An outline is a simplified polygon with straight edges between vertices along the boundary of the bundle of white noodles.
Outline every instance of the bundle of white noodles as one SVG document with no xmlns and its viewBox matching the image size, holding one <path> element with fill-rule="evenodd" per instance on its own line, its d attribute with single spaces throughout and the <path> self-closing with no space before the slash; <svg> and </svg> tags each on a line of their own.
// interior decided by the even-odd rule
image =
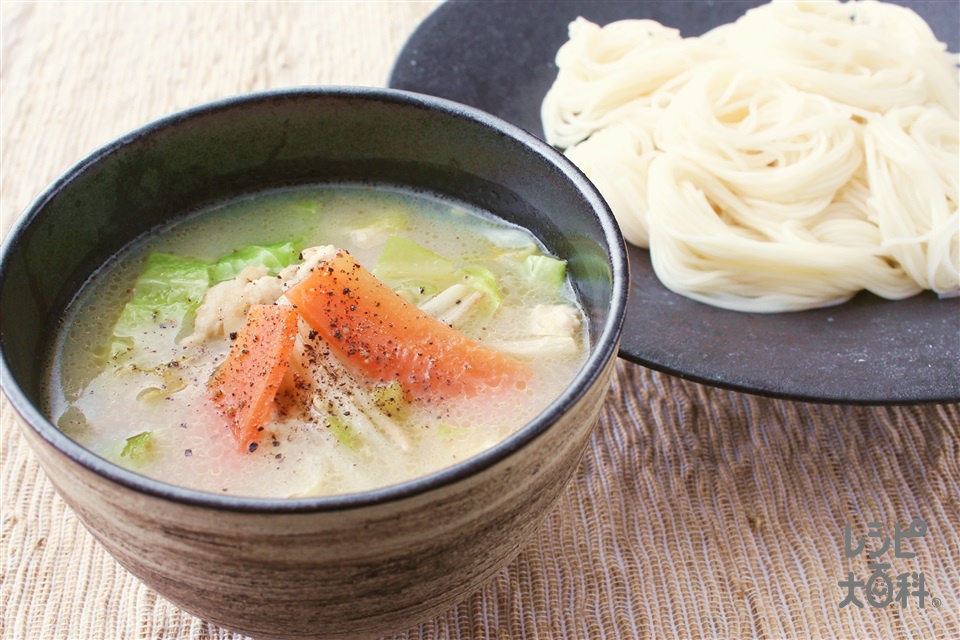
<svg viewBox="0 0 960 640">
<path fill-rule="evenodd" d="M 960 257 L 958 80 L 957 56 L 949 54 L 920 16 L 901 6 L 869 1 L 837 2 L 783 0 L 760 7 L 698 38 L 682 38 L 679 32 L 649 20 L 627 20 L 600 27 L 581 18 L 570 25 L 570 39 L 556 54 L 560 73 L 541 106 L 546 139 L 561 148 L 591 178 L 610 204 L 629 243 L 649 248 L 658 278 L 673 291 L 720 307 L 761 313 L 796 310 L 842 303 L 863 288 L 889 299 L 902 299 L 929 288 L 942 296 L 957 296 Z"/>
</svg>

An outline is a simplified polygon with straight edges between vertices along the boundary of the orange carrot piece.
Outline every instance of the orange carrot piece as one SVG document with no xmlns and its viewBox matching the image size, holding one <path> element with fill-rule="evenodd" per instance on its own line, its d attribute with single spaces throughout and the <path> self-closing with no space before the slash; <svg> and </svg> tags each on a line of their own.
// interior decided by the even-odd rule
<svg viewBox="0 0 960 640">
<path fill-rule="evenodd" d="M 523 385 L 531 373 L 527 367 L 509 357 L 462 334 L 421 311 L 388 288 L 345 251 L 339 250 L 334 256 L 316 267 L 306 278 L 286 293 L 288 299 L 296 305 L 299 313 L 330 345 L 335 355 L 345 364 L 378 382 L 399 381 L 410 399 L 450 398 L 459 395 L 474 395 L 486 388 L 502 387 L 507 388 Z"/>
<path fill-rule="evenodd" d="M 260 429 L 269 417 L 277 390 L 289 365 L 291 352 L 296 338 L 298 317 L 296 309 L 288 305 L 254 305 L 248 311 L 243 325 L 237 333 L 228 358 L 209 381 L 208 391 L 217 413 L 223 417 L 241 446 L 248 451 L 255 451 Z"/>
</svg>

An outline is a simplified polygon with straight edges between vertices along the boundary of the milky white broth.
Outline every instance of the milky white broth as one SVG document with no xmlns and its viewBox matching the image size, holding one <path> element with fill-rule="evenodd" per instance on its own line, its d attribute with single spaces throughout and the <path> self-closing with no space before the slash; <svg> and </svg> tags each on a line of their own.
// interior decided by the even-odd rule
<svg viewBox="0 0 960 640">
<path fill-rule="evenodd" d="M 383 248 L 382 237 L 357 236 L 357 231 L 393 215 L 410 221 L 403 229 L 391 231 L 463 266 L 480 260 L 496 273 L 503 300 L 491 319 L 463 331 L 487 344 L 528 338 L 532 310 L 539 305 L 572 307 L 582 317 L 568 282 L 556 287 L 542 287 L 507 260 L 491 259 L 527 244 L 542 249 L 528 233 L 494 220 L 491 216 L 430 196 L 380 187 L 340 185 L 275 191 L 245 198 L 199 213 L 126 249 L 90 280 L 69 310 L 54 346 L 48 375 L 47 414 L 66 434 L 95 453 L 138 472 L 177 485 L 230 495 L 280 497 L 338 494 L 366 490 L 412 479 L 462 461 L 502 440 L 541 412 L 568 384 L 588 352 L 585 322 L 576 327 L 576 353 L 538 352 L 537 357 L 520 356 L 535 372 L 524 390 L 406 407 L 402 427 L 406 451 L 383 433 L 367 433 L 359 446 L 346 447 L 316 415 L 294 410 L 281 418 L 276 410 L 263 431 L 257 450 L 244 452 L 210 407 L 206 382 L 231 350 L 229 337 L 193 344 L 183 338 L 191 327 L 165 328 L 170 337 L 169 367 L 147 372 L 120 367 L 109 355 L 114 326 L 150 253 L 165 253 L 211 261 L 241 247 L 297 241 L 298 248 L 332 244 L 351 252 L 367 269 L 374 269 Z M 150 452 L 138 459 L 124 453 L 128 438 L 150 432 Z"/>
</svg>

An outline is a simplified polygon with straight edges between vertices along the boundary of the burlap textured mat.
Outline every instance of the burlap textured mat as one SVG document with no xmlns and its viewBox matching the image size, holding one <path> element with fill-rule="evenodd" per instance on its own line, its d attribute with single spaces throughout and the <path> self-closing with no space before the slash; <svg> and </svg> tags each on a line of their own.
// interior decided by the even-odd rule
<svg viewBox="0 0 960 640">
<path fill-rule="evenodd" d="M 397 638 L 960 638 L 960 405 L 882 408 L 823 406 L 759 398 L 701 386 L 621 362 L 598 431 L 574 481 L 531 545 L 487 587 L 446 614 Z M 392 61 L 408 35 L 436 3 L 391 2 L 317 3 L 150 3 L 2 4 L 2 228 L 5 233 L 29 200 L 70 164 L 117 135 L 166 113 L 216 98 L 257 89 L 308 84 L 384 84 Z M 24 443 L 7 404 L 2 405 L 2 637 L 13 639 L 226 639 L 234 636 L 177 610 L 129 575 L 105 554 L 51 489 Z M 891 603 L 881 608 L 883 577 L 875 578 L 867 554 L 881 550 L 885 537 L 891 545 L 876 561 L 890 564 Z M 893 533 L 921 519 L 925 534 L 901 538 L 903 558 L 894 554 Z M 900 574 L 924 584 L 900 584 Z"/>
</svg>

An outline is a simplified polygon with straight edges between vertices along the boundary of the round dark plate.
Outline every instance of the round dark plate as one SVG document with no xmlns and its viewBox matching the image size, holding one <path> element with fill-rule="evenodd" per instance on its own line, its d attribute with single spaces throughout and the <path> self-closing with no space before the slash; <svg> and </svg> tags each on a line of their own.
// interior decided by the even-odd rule
<svg viewBox="0 0 960 640">
<path fill-rule="evenodd" d="M 864 292 L 842 306 L 774 315 L 726 311 L 682 297 L 664 288 L 653 272 L 648 251 L 630 246 L 631 290 L 620 356 L 635 363 L 701 383 L 761 395 L 813 402 L 861 404 L 904 404 L 960 401 L 960 298 L 940 300 L 930 292 L 895 303 Z M 403 48 L 391 72 L 389 87 L 434 95 L 479 107 L 543 138 L 539 115 L 541 101 L 558 73 L 553 57 L 567 38 L 567 25 L 579 15 L 600 24 L 626 18 L 650 18 L 681 30 L 684 36 L 698 35 L 715 26 L 737 19 L 745 10 L 763 2 L 726 0 L 484 2 L 449 0 L 425 19 Z M 930 1 L 900 1 L 924 17 L 951 51 L 958 51 L 958 2 Z"/>
</svg>

